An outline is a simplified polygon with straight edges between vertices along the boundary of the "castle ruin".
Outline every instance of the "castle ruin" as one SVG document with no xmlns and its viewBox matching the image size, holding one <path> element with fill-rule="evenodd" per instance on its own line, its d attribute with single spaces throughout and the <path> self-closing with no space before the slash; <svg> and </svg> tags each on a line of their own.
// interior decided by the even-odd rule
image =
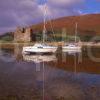
<svg viewBox="0 0 100 100">
<path fill-rule="evenodd" d="M 30 30 L 31 32 L 30 28 L 20 28 L 18 27 L 15 32 L 14 35 L 14 41 L 17 42 L 30 42 L 31 41 L 30 36 L 31 33 Z"/>
<path fill-rule="evenodd" d="M 20 28 L 18 27 L 14 33 L 14 41 L 17 42 L 28 42 L 35 41 L 35 35 L 36 34 L 34 34 L 32 29 L 28 27 L 24 28 Z M 32 36 L 33 34 L 34 36 Z"/>
</svg>

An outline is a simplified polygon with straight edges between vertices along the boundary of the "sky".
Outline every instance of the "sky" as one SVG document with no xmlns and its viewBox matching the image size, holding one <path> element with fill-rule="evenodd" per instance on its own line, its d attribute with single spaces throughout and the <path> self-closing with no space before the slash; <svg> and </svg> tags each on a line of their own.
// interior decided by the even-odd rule
<svg viewBox="0 0 100 100">
<path fill-rule="evenodd" d="M 53 18 L 51 19 L 67 16 L 80 15 L 89 14 L 100 13 L 100 0 L 0 0 L 0 34 L 10 31 L 12 31 L 16 29 L 16 27 L 20 26 L 23 27 L 35 24 L 43 21 L 44 6 L 46 3 L 47 14 L 47 18 Z"/>
</svg>

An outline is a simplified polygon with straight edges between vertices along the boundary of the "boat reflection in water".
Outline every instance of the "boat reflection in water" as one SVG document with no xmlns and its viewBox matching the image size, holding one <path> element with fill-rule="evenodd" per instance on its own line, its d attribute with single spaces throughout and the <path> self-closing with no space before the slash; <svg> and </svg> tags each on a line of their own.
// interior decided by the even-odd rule
<svg viewBox="0 0 100 100">
<path fill-rule="evenodd" d="M 82 50 L 76 51 L 74 50 L 70 51 L 72 50 L 68 50 L 65 52 L 63 53 L 67 53 L 68 55 L 72 55 L 79 54 L 77 55 L 82 54 Z"/>
<path fill-rule="evenodd" d="M 56 61 L 57 59 L 55 55 L 27 55 L 23 54 L 23 60 L 26 61 L 31 62 L 32 61 L 36 63 L 47 62 Z"/>
</svg>

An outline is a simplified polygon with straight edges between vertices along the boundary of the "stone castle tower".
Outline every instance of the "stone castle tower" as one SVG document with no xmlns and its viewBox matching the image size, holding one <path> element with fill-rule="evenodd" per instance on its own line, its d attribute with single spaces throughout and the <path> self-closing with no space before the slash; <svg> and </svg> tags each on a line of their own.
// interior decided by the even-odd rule
<svg viewBox="0 0 100 100">
<path fill-rule="evenodd" d="M 30 42 L 31 40 L 31 28 L 27 27 L 29 28 L 20 28 L 18 27 L 14 33 L 14 41 L 17 42 Z"/>
</svg>

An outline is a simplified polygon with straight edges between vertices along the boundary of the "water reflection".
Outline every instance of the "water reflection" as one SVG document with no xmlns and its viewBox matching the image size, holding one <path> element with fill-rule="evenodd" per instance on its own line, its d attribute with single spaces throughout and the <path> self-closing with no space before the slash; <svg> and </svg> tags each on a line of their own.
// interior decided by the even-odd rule
<svg viewBox="0 0 100 100">
<path fill-rule="evenodd" d="M 1 50 L 2 56 L 8 59 L 12 58 L 16 59 L 9 62 L 4 62 L 1 58 L 0 61 L 0 100 L 49 100 L 95 100 L 99 100 L 100 98 L 100 63 L 94 62 L 90 60 L 87 54 L 87 51 L 77 52 L 71 52 L 61 53 L 54 55 L 22 55 L 21 50 L 22 50 L 20 46 L 16 49 L 16 45 L 14 48 L 10 48 Z M 96 52 L 95 49 L 93 52 L 97 54 L 100 58 L 100 53 L 96 48 Z"/>
<path fill-rule="evenodd" d="M 75 51 L 67 51 L 66 53 L 70 55 L 81 54 L 83 52 L 81 51 L 77 51 L 79 52 Z"/>
<path fill-rule="evenodd" d="M 75 65 L 77 70 L 77 74 L 79 72 L 95 74 L 100 74 L 100 65 L 99 61 L 98 63 L 91 60 L 88 55 L 88 50 L 86 48 L 82 48 L 84 49 L 80 52 L 73 51 L 69 51 L 65 53 L 58 53 L 55 55 L 22 55 L 22 46 L 18 45 L 15 45 L 13 48 L 9 48 L 11 47 L 5 49 L 4 47 L 1 51 L 3 51 L 0 54 L 1 54 L 0 59 L 5 61 L 5 63 L 8 59 L 9 62 L 18 61 L 22 62 L 23 61 L 28 62 L 32 62 L 36 63 L 47 62 L 45 63 L 52 67 L 57 67 L 55 68 L 61 69 L 67 71 L 73 71 L 74 73 L 75 69 Z M 94 52 L 92 53 L 100 58 L 100 48 L 93 48 L 93 50 L 90 50 Z"/>
<path fill-rule="evenodd" d="M 4 50 L 0 50 L 0 60 L 8 62 L 12 62 L 16 60 L 15 55 L 14 57 L 13 53 L 9 52 L 10 51 L 6 49 Z"/>
<path fill-rule="evenodd" d="M 32 61 L 36 63 L 45 62 L 56 61 L 57 59 L 55 55 L 24 55 L 23 53 L 23 60 L 26 61 L 32 62 Z"/>
</svg>

